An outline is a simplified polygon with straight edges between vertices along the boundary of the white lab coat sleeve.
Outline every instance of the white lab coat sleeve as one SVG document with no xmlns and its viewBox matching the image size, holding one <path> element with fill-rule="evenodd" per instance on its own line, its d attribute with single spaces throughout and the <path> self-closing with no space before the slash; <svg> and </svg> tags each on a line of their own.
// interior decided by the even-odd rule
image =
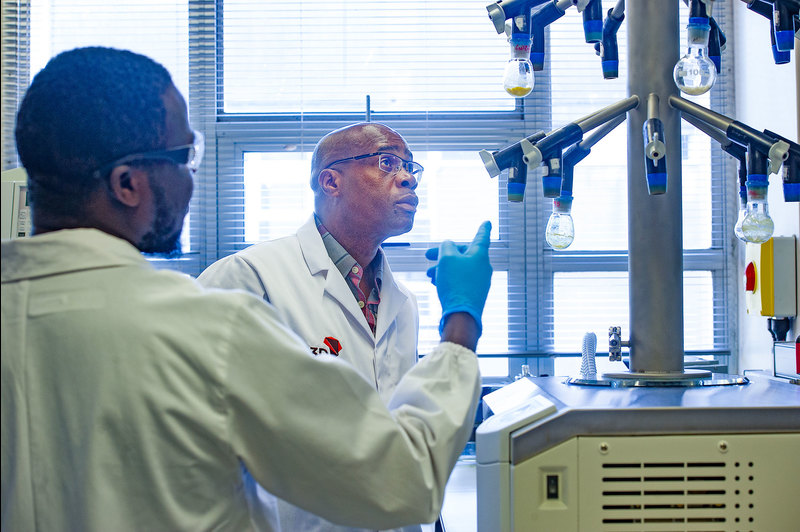
<svg viewBox="0 0 800 532">
<path fill-rule="evenodd" d="M 238 254 L 234 254 L 219 260 L 209 266 L 196 279 L 207 288 L 241 289 L 256 295 L 269 302 L 269 297 L 266 289 L 256 268 L 245 258 Z"/>
<path fill-rule="evenodd" d="M 411 306 L 414 320 L 414 326 L 413 330 L 415 334 L 415 338 L 414 345 L 417 346 L 419 345 L 419 315 L 418 304 L 417 299 L 415 294 L 409 290 L 407 291 Z M 418 347 L 415 347 L 415 363 L 419 361 L 419 354 Z"/>
<path fill-rule="evenodd" d="M 240 309 L 231 332 L 226 388 L 230 438 L 236 454 L 259 483 L 270 492 L 291 503 L 340 524 L 370 528 L 389 528 L 434 521 L 440 511 L 447 479 L 469 435 L 480 390 L 477 358 L 473 352 L 450 342 L 441 345 L 406 374 L 397 387 L 388 410 L 376 391 L 348 365 L 333 357 L 312 357 L 298 338 L 275 319 L 271 306 L 252 304 Z"/>
</svg>

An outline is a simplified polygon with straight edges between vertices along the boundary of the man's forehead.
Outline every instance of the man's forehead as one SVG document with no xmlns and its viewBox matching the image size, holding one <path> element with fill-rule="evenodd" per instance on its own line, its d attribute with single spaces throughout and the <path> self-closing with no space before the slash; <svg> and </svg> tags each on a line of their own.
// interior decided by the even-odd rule
<svg viewBox="0 0 800 532">
<path fill-rule="evenodd" d="M 390 128 L 376 124 L 371 124 L 362 127 L 360 132 L 365 143 L 365 148 L 375 151 L 395 151 L 407 154 L 411 153 L 407 144 L 401 135 Z"/>
</svg>

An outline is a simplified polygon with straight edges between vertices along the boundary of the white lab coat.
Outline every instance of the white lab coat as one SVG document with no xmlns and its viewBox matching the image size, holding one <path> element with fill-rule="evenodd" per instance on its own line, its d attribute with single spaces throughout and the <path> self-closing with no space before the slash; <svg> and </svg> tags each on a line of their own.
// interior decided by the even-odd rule
<svg viewBox="0 0 800 532">
<path fill-rule="evenodd" d="M 384 402 L 388 403 L 401 377 L 415 364 L 419 325 L 416 298 L 406 287 L 396 281 L 384 255 L 382 283 L 375 335 L 371 330 L 346 281 L 330 259 L 312 215 L 295 235 L 254 245 L 214 263 L 197 278 L 200 282 L 209 287 L 245 289 L 269 301 L 281 312 L 287 324 L 317 353 L 325 353 L 331 350 L 325 343 L 325 338 L 336 338 L 341 346 L 338 356 L 353 366 L 380 394 Z M 278 511 L 284 531 L 299 531 L 352 532 L 357 529 L 340 527 L 282 501 L 277 501 Z M 259 489 L 257 498 L 269 503 L 269 496 Z M 420 526 L 406 527 L 405 532 L 419 531 Z M 315 385 L 325 388 L 324 379 Z"/>
<path fill-rule="evenodd" d="M 243 289 L 263 298 L 276 307 L 292 330 L 301 337 L 314 352 L 325 353 L 331 351 L 325 344 L 325 338 L 335 337 L 342 346 L 338 356 L 349 363 L 373 385 L 387 404 L 400 378 L 415 364 L 419 324 L 416 298 L 407 288 L 395 280 L 385 256 L 383 260 L 383 279 L 377 316 L 376 331 L 374 335 L 349 286 L 331 260 L 312 216 L 295 235 L 257 244 L 222 259 L 209 266 L 197 279 L 207 287 Z"/>
<path fill-rule="evenodd" d="M 2 530 L 246 530 L 252 527 L 242 484 L 242 463 L 266 489 L 284 499 L 343 524 L 378 528 L 432 521 L 438 513 L 449 474 L 469 434 L 480 389 L 477 361 L 473 352 L 446 342 L 410 370 L 398 385 L 387 410 L 373 388 L 348 365 L 331 357 L 317 358 L 278 319 L 272 307 L 244 292 L 206 290 L 188 276 L 152 268 L 129 243 L 99 231 L 78 228 L 2 243 Z"/>
</svg>

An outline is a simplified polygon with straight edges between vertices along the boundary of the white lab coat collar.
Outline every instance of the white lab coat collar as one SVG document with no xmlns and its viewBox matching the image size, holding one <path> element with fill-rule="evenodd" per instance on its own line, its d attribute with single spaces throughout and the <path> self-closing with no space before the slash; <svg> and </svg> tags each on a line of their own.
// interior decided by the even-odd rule
<svg viewBox="0 0 800 532">
<path fill-rule="evenodd" d="M 313 214 L 297 231 L 297 237 L 306 263 L 312 276 L 331 270 L 337 271 L 328 255 L 321 237 L 315 223 Z"/>
<path fill-rule="evenodd" d="M 359 325 L 359 329 L 377 344 L 386 333 L 407 300 L 408 296 L 396 283 L 384 252 L 382 256 L 383 264 L 383 282 L 380 295 L 381 299 L 378 311 L 375 335 L 373 334 L 346 281 L 341 275 L 329 257 L 314 219 L 313 214 L 306 223 L 298 229 L 297 236 L 302 253 L 311 276 L 325 275 L 325 292 L 338 302 L 341 306 Z"/>
<path fill-rule="evenodd" d="M 126 241 L 96 229 L 66 229 L 13 241 L 3 241 L 2 246 L 2 283 L 23 279 L 28 279 L 75 271 L 146 263 L 146 260 L 136 248 Z M 26 250 L 25 254 L 14 250 Z M 16 242 L 16 247 L 11 245 Z"/>
</svg>

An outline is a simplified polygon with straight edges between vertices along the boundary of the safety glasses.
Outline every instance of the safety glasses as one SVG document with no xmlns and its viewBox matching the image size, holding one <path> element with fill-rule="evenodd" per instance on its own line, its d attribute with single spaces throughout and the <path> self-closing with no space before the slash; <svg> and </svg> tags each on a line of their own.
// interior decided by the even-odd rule
<svg viewBox="0 0 800 532">
<path fill-rule="evenodd" d="M 173 162 L 180 165 L 186 165 L 190 171 L 195 172 L 199 169 L 204 153 L 204 135 L 200 132 L 194 129 L 193 134 L 194 138 L 193 143 L 162 150 L 130 154 L 113 161 L 95 170 L 92 175 L 96 179 L 101 179 L 107 175 L 114 167 L 118 166 L 146 160 L 163 160 Z"/>
<path fill-rule="evenodd" d="M 393 154 L 381 152 L 366 154 L 340 159 L 329 163 L 325 168 L 329 168 L 333 165 L 352 160 L 359 160 L 373 157 L 377 157 L 378 168 L 390 175 L 393 175 L 403 169 L 413 176 L 418 183 L 420 182 L 424 168 L 421 164 L 413 161 L 407 161 Z"/>
</svg>

